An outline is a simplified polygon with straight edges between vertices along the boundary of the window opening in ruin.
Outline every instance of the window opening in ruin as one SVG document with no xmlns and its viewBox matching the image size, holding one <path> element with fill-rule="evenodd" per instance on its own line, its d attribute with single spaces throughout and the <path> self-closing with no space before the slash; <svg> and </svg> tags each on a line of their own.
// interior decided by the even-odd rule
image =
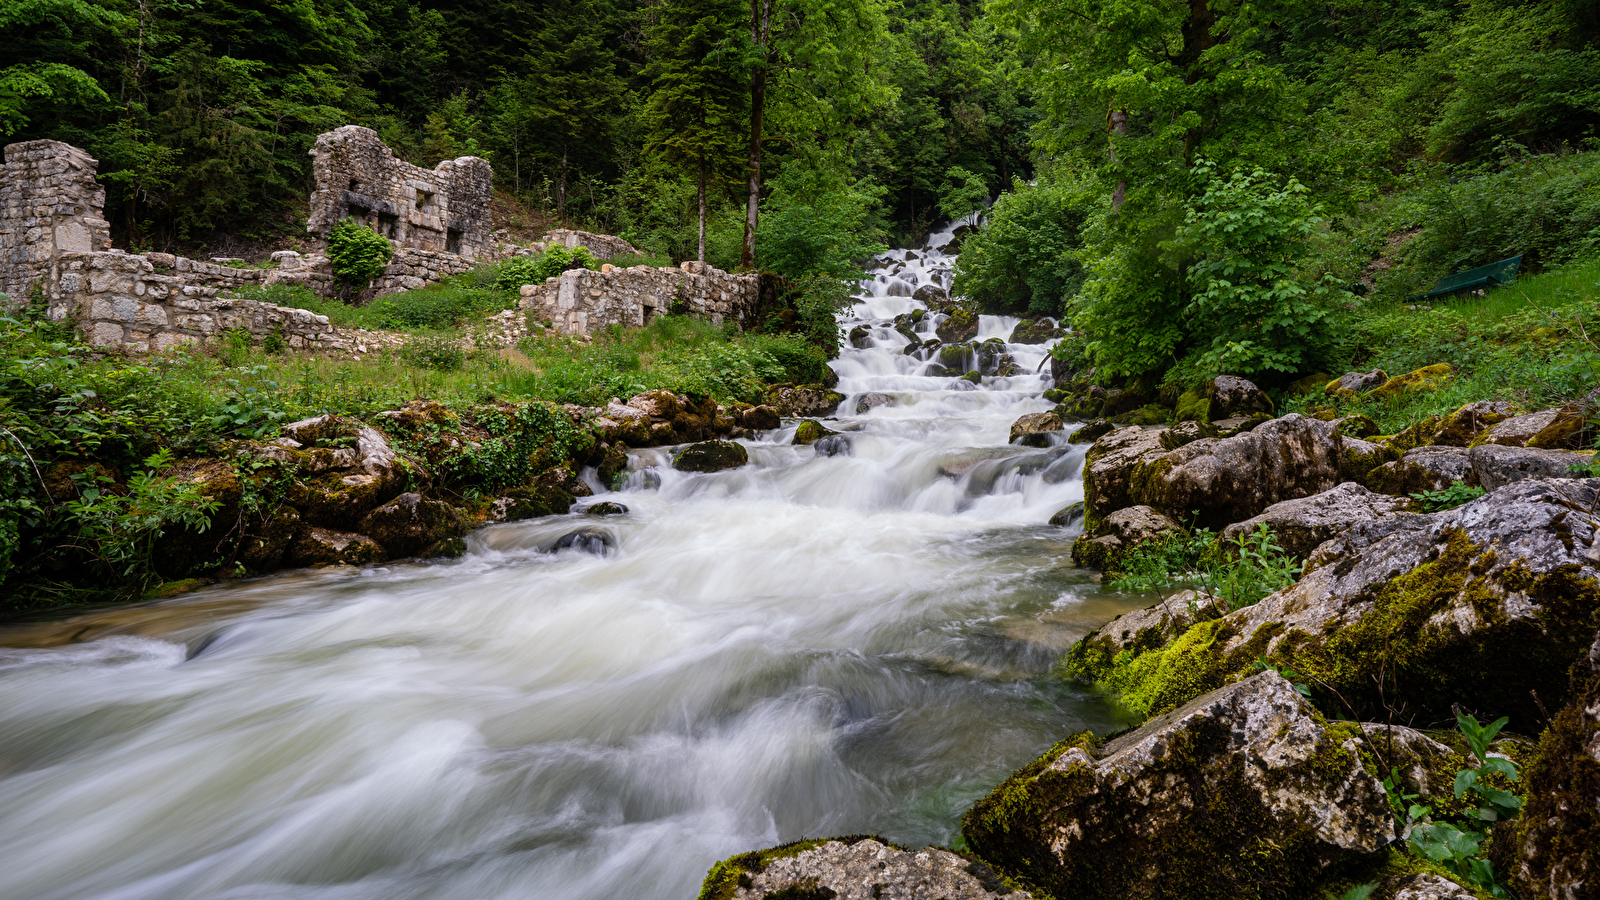
<svg viewBox="0 0 1600 900">
<path fill-rule="evenodd" d="M 396 236 L 398 221 L 397 215 L 387 214 L 380 213 L 377 218 L 376 230 L 378 234 L 391 239 Z"/>
<path fill-rule="evenodd" d="M 416 206 L 419 211 L 425 212 L 430 211 L 434 198 L 434 194 L 418 190 L 417 195 Z"/>
<path fill-rule="evenodd" d="M 446 252 L 459 255 L 461 250 L 462 232 L 457 229 L 451 228 L 447 229 L 446 246 Z"/>
<path fill-rule="evenodd" d="M 353 177 L 349 179 L 349 186 L 348 190 L 352 192 L 358 192 L 360 189 L 360 183 L 359 179 Z"/>
</svg>

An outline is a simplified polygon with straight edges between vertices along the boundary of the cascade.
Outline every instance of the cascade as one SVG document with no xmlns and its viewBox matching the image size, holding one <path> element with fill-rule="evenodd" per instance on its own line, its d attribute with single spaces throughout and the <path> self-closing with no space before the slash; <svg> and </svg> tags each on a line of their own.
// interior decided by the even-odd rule
<svg viewBox="0 0 1600 900">
<path fill-rule="evenodd" d="M 708 475 L 673 471 L 664 450 L 636 450 L 623 489 L 594 496 L 630 507 L 625 517 L 560 516 L 489 527 L 473 534 L 463 559 L 352 570 L 310 570 L 222 586 L 152 607 L 117 610 L 112 636 L 57 647 L 27 646 L 26 634 L 0 637 L 0 900 L 462 898 L 692 898 L 710 863 L 734 853 L 811 836 L 873 832 L 907 846 L 956 841 L 961 812 L 1012 771 L 1070 732 L 1125 725 L 1103 702 L 1049 676 L 1070 641 L 1141 600 L 1107 593 L 1067 556 L 1075 531 L 1046 525 L 1053 512 L 1082 497 L 1083 445 L 1010 446 L 1009 427 L 1018 416 L 1046 410 L 1045 345 L 1005 344 L 1016 320 L 982 316 L 975 340 L 999 339 L 979 364 L 1009 372 L 964 381 L 923 345 L 944 317 L 914 296 L 918 287 L 950 284 L 952 226 L 917 249 L 892 251 L 874 264 L 842 326 L 857 336 L 834 364 L 845 401 L 826 425 L 840 435 L 817 445 L 793 445 L 794 422 L 746 442 L 750 465 Z M 598 540 L 550 553 L 557 538 L 581 526 L 606 531 L 609 553 Z"/>
</svg>

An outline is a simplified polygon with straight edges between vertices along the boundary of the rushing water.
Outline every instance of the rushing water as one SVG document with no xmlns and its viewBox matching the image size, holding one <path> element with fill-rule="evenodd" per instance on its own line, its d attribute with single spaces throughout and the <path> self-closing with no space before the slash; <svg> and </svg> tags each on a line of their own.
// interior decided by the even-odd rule
<svg viewBox="0 0 1600 900">
<path fill-rule="evenodd" d="M 948 277 L 949 256 L 925 250 L 874 272 L 848 326 L 872 324 L 874 348 L 845 350 L 835 365 L 846 400 L 833 427 L 848 434 L 848 453 L 791 446 L 792 424 L 748 443 L 751 466 L 706 476 L 673 472 L 660 451 L 637 452 L 627 490 L 608 496 L 632 508 L 627 518 L 556 517 L 482 529 L 459 561 L 295 573 L 0 635 L 0 767 L 0 898 L 383 898 L 678 898 L 690 899 L 709 864 L 730 854 L 807 836 L 874 831 L 906 845 L 955 841 L 960 812 L 1008 773 L 1072 730 L 1120 725 L 1101 703 L 1047 677 L 1064 646 L 1134 602 L 1105 594 L 1067 559 L 1072 532 L 1044 524 L 1053 512 L 1081 497 L 1082 446 L 1032 450 L 1006 446 L 1011 421 L 1042 409 L 1044 347 L 1010 347 L 1024 374 L 971 386 L 929 375 L 888 320 L 915 307 L 909 289 Z M 618 548 L 608 556 L 540 550 L 582 523 L 611 530 Z M 1012 320 L 984 318 L 979 337 L 1008 336 Z M 852 415 L 864 392 L 886 393 L 894 402 Z"/>
</svg>

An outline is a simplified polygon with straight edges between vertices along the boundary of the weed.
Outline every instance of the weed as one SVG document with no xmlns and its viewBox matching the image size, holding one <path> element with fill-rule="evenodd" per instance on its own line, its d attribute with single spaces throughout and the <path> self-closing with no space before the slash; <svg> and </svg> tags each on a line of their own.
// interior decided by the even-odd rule
<svg viewBox="0 0 1600 900">
<path fill-rule="evenodd" d="M 1262 523 L 1255 531 L 1242 534 L 1229 541 L 1219 541 L 1211 531 L 1203 528 L 1187 535 L 1174 533 L 1138 546 L 1123 563 L 1124 575 L 1111 583 L 1113 589 L 1133 591 L 1155 591 L 1189 586 L 1217 597 L 1232 611 L 1251 605 L 1298 580 L 1301 566 L 1296 559 L 1283 553 L 1269 527 Z"/>
<path fill-rule="evenodd" d="M 1456 508 L 1484 495 L 1487 490 L 1478 486 L 1470 486 L 1458 479 L 1447 488 L 1410 494 L 1411 498 L 1417 501 L 1426 512 L 1434 512 Z"/>
</svg>

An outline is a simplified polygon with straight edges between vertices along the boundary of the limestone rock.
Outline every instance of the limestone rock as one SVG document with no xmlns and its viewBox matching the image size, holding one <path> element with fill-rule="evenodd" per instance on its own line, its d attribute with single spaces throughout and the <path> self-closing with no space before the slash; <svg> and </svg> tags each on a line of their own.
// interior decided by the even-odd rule
<svg viewBox="0 0 1600 900">
<path fill-rule="evenodd" d="M 1003 896 L 1010 900 L 1032 900 L 1028 892 L 1010 889 L 983 864 L 932 846 L 920 851 L 906 851 L 870 837 L 852 837 L 822 841 L 810 841 L 733 857 L 712 868 L 699 895 L 704 900 L 765 900 L 772 897 L 793 900 L 989 900 Z"/>
<path fill-rule="evenodd" d="M 744 446 L 734 442 L 722 440 L 712 440 L 694 444 L 680 451 L 673 457 L 672 466 L 681 471 L 707 473 L 739 467 L 748 464 L 748 453 Z"/>
<path fill-rule="evenodd" d="M 1406 451 L 1398 460 L 1386 463 L 1369 473 L 1365 483 L 1374 490 L 1387 494 L 1401 496 L 1428 491 L 1437 491 L 1450 487 L 1456 480 L 1470 483 L 1472 474 L 1467 450 L 1459 447 L 1426 446 Z"/>
<path fill-rule="evenodd" d="M 1033 447 L 1047 447 L 1051 444 L 1048 434 L 1064 430 L 1064 423 L 1054 411 L 1024 415 L 1014 422 L 1010 429 L 1009 443 Z"/>
<path fill-rule="evenodd" d="M 1212 595 L 1191 590 L 1185 590 L 1171 594 L 1155 605 L 1123 614 L 1092 632 L 1072 647 L 1066 660 L 1068 674 L 1075 676 L 1082 672 L 1099 672 L 1113 664 L 1120 654 L 1136 655 L 1161 648 L 1196 623 L 1216 618 L 1228 611 Z"/>
<path fill-rule="evenodd" d="M 833 415 L 844 399 L 843 395 L 820 384 L 798 385 L 780 385 L 770 388 L 767 396 L 768 404 L 783 417 L 820 417 Z"/>
<path fill-rule="evenodd" d="M 1550 409 L 1512 417 L 1491 427 L 1476 438 L 1472 444 L 1491 444 L 1511 446 L 1524 446 L 1534 437 L 1554 422 L 1559 412 L 1559 409 Z"/>
<path fill-rule="evenodd" d="M 894 405 L 893 399 L 889 396 L 880 392 L 869 392 L 858 398 L 855 408 L 856 415 L 862 415 L 877 407 Z"/>
<path fill-rule="evenodd" d="M 1435 444 L 1448 446 L 1467 447 L 1481 434 L 1496 425 L 1525 412 L 1519 405 L 1509 401 L 1489 401 L 1472 402 L 1464 405 L 1444 419 L 1433 440 Z"/>
<path fill-rule="evenodd" d="M 1410 503 L 1405 499 L 1374 493 L 1357 484 L 1348 482 L 1312 496 L 1284 501 L 1270 506 L 1259 515 L 1226 527 L 1221 536 L 1224 541 L 1232 541 L 1255 530 L 1260 524 L 1268 525 L 1284 552 L 1304 559 L 1321 543 L 1344 533 L 1358 523 L 1368 522 L 1406 509 Z"/>
<path fill-rule="evenodd" d="M 1165 449 L 1174 450 L 1207 436 L 1216 436 L 1206 434 L 1207 429 L 1202 423 L 1192 420 L 1186 420 L 1175 423 L 1162 434 L 1161 443 Z"/>
<path fill-rule="evenodd" d="M 385 549 L 370 538 L 360 534 L 342 532 L 316 527 L 311 527 L 303 531 L 288 548 L 287 560 L 290 565 L 302 567 L 345 564 L 350 565 L 360 565 L 380 562 L 390 557 Z"/>
<path fill-rule="evenodd" d="M 1047 319 L 1042 318 L 1035 320 L 1022 320 L 1014 328 L 1008 339 L 1008 343 L 1019 344 L 1041 344 L 1053 339 L 1065 336 L 1065 331 L 1052 323 Z"/>
<path fill-rule="evenodd" d="M 1568 478 L 1577 477 L 1569 470 L 1574 466 L 1587 466 L 1594 458 L 1591 454 L 1567 451 L 1487 444 L 1482 444 L 1467 451 L 1473 481 L 1487 490 L 1494 490 L 1507 484 L 1530 478 Z"/>
<path fill-rule="evenodd" d="M 1372 443 L 1355 437 L 1343 436 L 1340 442 L 1340 477 L 1346 480 L 1365 484 L 1371 471 L 1394 459 L 1394 452 L 1386 445 Z"/>
<path fill-rule="evenodd" d="M 1375 369 L 1365 373 L 1353 372 L 1347 373 L 1328 383 L 1323 390 L 1327 395 L 1340 397 L 1352 397 L 1380 386 L 1388 380 L 1388 374 L 1379 369 Z"/>
<path fill-rule="evenodd" d="M 283 565 L 286 553 L 303 526 L 300 511 L 285 504 L 276 508 L 245 516 L 237 559 L 251 574 L 266 574 L 277 570 Z"/>
<path fill-rule="evenodd" d="M 1080 501 L 1069 505 L 1058 511 L 1048 520 L 1048 524 L 1057 527 L 1069 527 L 1082 521 L 1084 517 L 1084 503 Z"/>
<path fill-rule="evenodd" d="M 753 431 L 762 431 L 774 429 L 781 426 L 781 418 L 776 409 L 769 405 L 759 405 L 743 411 L 739 417 L 739 424 Z"/>
<path fill-rule="evenodd" d="M 1476 900 L 1477 894 L 1457 883 L 1441 876 L 1430 874 L 1419 874 L 1408 878 L 1404 884 L 1400 884 L 1392 896 L 1393 900 Z"/>
<path fill-rule="evenodd" d="M 1098 569 L 1112 576 L 1119 574 L 1128 554 L 1141 544 L 1183 531 L 1176 523 L 1151 507 L 1140 505 L 1117 510 L 1108 515 L 1097 527 L 1094 534 L 1086 534 L 1074 541 L 1073 556 L 1077 566 Z"/>
<path fill-rule="evenodd" d="M 1334 487 L 1340 480 L 1340 439 L 1333 424 L 1293 414 L 1263 424 L 1252 431 L 1223 439 L 1201 439 L 1148 463 L 1145 471 L 1135 478 L 1129 494 L 1135 502 L 1143 502 L 1183 518 L 1193 512 L 1200 527 L 1220 527 L 1258 515 L 1274 503 L 1316 494 Z M 1086 469 L 1086 494 L 1090 474 Z"/>
<path fill-rule="evenodd" d="M 1590 422 L 1600 408 L 1600 388 L 1580 399 L 1558 408 L 1549 423 L 1527 441 L 1526 446 L 1540 448 L 1565 448 L 1572 449 L 1592 443 L 1593 429 Z"/>
<path fill-rule="evenodd" d="M 666 390 L 652 390 L 635 396 L 626 401 L 626 405 L 638 410 L 652 419 L 670 421 L 677 416 L 680 408 L 676 395 Z"/>
<path fill-rule="evenodd" d="M 1114 511 L 1134 504 L 1133 493 L 1135 484 L 1147 466 L 1166 455 L 1167 451 L 1162 445 L 1162 430 L 1148 430 L 1135 426 L 1114 430 L 1097 439 L 1085 456 L 1084 482 L 1085 502 L 1089 517 L 1099 520 Z"/>
<path fill-rule="evenodd" d="M 966 305 L 957 305 L 949 310 L 947 317 L 937 325 L 935 332 L 937 337 L 946 344 L 959 343 L 971 340 L 976 336 L 979 325 L 979 317 L 976 310 Z"/>
<path fill-rule="evenodd" d="M 466 533 L 466 523 L 456 509 L 441 501 L 424 499 L 419 493 L 407 492 L 367 513 L 359 523 L 360 531 L 370 536 L 393 556 L 402 557 L 417 555 L 446 540 L 459 537 Z"/>
<path fill-rule="evenodd" d="M 1045 894 L 1082 900 L 1138 900 L 1171 897 L 1313 896 L 1320 875 L 1333 866 L 1374 854 L 1396 839 L 1395 823 L 1381 786 L 1359 759 L 1359 730 L 1348 724 L 1327 725 L 1282 676 L 1269 671 L 1214 691 L 1091 752 L 1082 742 L 1065 741 L 1012 777 L 969 811 L 962 824 L 967 843 L 982 857 Z M 1269 859 L 1266 865 L 1235 865 L 1235 861 Z"/>
<path fill-rule="evenodd" d="M 1206 385 L 1206 394 L 1210 404 L 1210 415 L 1213 420 L 1223 419 L 1255 413 L 1264 413 L 1270 415 L 1273 411 L 1273 404 L 1269 397 L 1253 383 L 1245 379 L 1233 376 L 1222 375 L 1211 379 Z"/>
<path fill-rule="evenodd" d="M 1453 378 L 1455 373 L 1454 367 L 1445 363 L 1441 363 L 1420 368 L 1409 373 L 1390 377 L 1381 385 L 1367 392 L 1366 396 L 1374 398 L 1391 398 L 1413 393 L 1435 391 L 1441 388 Z"/>
</svg>

